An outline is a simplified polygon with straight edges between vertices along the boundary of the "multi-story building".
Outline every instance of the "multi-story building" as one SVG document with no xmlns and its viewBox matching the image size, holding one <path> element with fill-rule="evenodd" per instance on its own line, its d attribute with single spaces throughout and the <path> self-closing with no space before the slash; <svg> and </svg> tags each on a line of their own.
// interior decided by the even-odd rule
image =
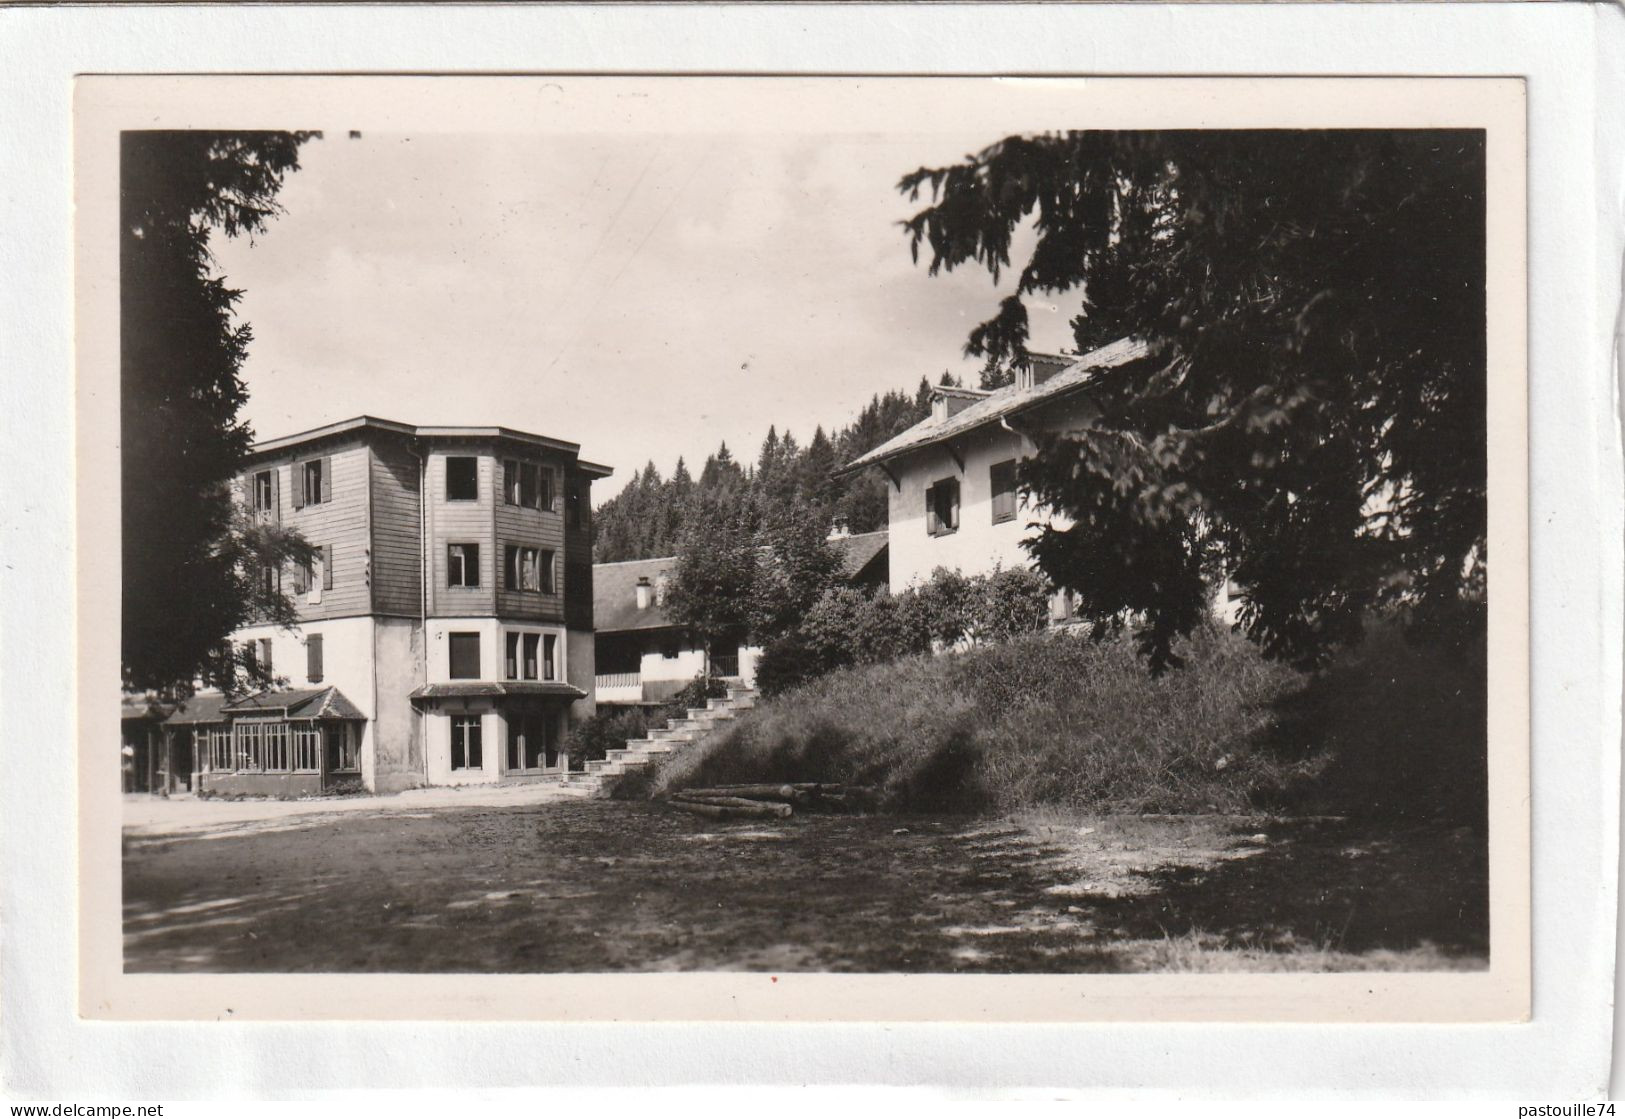
<svg viewBox="0 0 1625 1119">
<path fill-rule="evenodd" d="M 850 463 L 847 470 L 875 466 L 887 476 L 890 587 L 894 592 L 929 579 L 937 567 L 977 575 L 998 568 L 1030 567 L 1032 560 L 1022 546 L 1030 522 L 1054 518 L 1027 506 L 1017 486 L 1017 463 L 1036 452 L 1035 434 L 1085 426 L 1096 419 L 1099 411 L 1089 392 L 1095 373 L 1144 358 L 1147 349 L 1137 340 L 1123 339 L 1085 354 L 1064 356 L 1035 354 L 1013 384 L 992 391 L 943 386 L 933 390 L 932 415 Z M 1215 609 L 1221 618 L 1234 619 L 1236 606 L 1227 582 L 1219 588 Z M 1070 617 L 1069 597 L 1058 594 L 1052 601 L 1052 614 L 1058 622 Z"/>
<path fill-rule="evenodd" d="M 353 781 L 379 793 L 424 784 L 456 784 L 545 777 L 568 768 L 561 745 L 568 724 L 593 712 L 594 667 L 590 484 L 611 470 L 579 458 L 577 444 L 501 427 L 425 427 L 361 417 L 256 445 L 237 484 L 238 498 L 259 518 L 293 527 L 317 550 L 316 562 L 302 570 L 263 573 L 294 599 L 296 626 L 250 625 L 232 636 L 287 686 L 247 698 L 199 694 L 169 720 L 171 731 L 190 732 L 194 788 L 207 792 L 309 793 Z"/>
</svg>

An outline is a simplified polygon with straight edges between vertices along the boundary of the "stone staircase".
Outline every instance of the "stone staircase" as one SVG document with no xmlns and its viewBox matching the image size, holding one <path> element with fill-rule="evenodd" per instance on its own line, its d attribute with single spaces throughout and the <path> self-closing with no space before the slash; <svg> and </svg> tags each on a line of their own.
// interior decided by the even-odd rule
<svg viewBox="0 0 1625 1119">
<path fill-rule="evenodd" d="M 738 713 L 755 705 L 756 694 L 753 688 L 731 685 L 726 697 L 707 700 L 705 708 L 687 708 L 685 717 L 671 719 L 664 728 L 651 730 L 646 738 L 628 740 L 625 748 L 609 750 L 605 759 L 586 762 L 585 772 L 571 772 L 563 780 L 562 789 L 571 795 L 586 798 L 607 796 L 616 782 L 627 773 L 649 765 L 652 760 L 678 751 L 712 733 L 717 727 L 738 717 Z"/>
</svg>

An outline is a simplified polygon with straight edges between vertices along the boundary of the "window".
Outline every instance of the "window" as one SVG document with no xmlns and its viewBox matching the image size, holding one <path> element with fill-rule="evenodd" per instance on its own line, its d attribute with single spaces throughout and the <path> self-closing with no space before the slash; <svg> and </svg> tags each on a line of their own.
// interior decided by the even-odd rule
<svg viewBox="0 0 1625 1119">
<path fill-rule="evenodd" d="M 934 537 L 950 534 L 957 531 L 959 519 L 959 483 L 957 479 L 946 479 L 937 482 L 926 490 L 927 520 L 928 534 Z"/>
<path fill-rule="evenodd" d="M 273 478 L 273 471 L 267 470 L 253 474 L 253 508 L 256 513 L 269 513 L 275 510 L 275 504 Z"/>
<path fill-rule="evenodd" d="M 504 460 L 504 500 L 506 504 L 552 511 L 554 506 L 554 481 L 552 469 L 537 463 L 518 460 Z"/>
<path fill-rule="evenodd" d="M 322 732 L 327 759 L 327 767 L 330 772 L 340 772 L 355 771 L 359 769 L 359 752 L 357 748 L 358 737 L 355 725 L 346 722 L 336 725 L 330 723 L 322 727 Z"/>
<path fill-rule="evenodd" d="M 1016 460 L 1007 460 L 992 465 L 990 469 L 990 486 L 992 494 L 992 523 L 997 524 L 1014 520 L 1016 515 L 1017 498 L 1016 479 Z"/>
<path fill-rule="evenodd" d="M 448 456 L 445 460 L 446 488 L 446 501 L 478 501 L 478 482 L 477 459 L 472 456 Z"/>
<path fill-rule="evenodd" d="M 477 770 L 483 768 L 481 733 L 481 717 L 476 715 L 462 715 L 451 717 L 451 770 Z"/>
<path fill-rule="evenodd" d="M 584 516 L 582 488 L 578 480 L 572 479 L 567 483 L 566 516 L 568 527 L 573 528 L 582 528 L 584 523 Z"/>
<path fill-rule="evenodd" d="M 505 559 L 505 585 L 507 590 L 534 591 L 542 590 L 543 579 L 540 569 L 540 558 L 542 554 L 537 548 L 512 545 L 507 545 Z"/>
<path fill-rule="evenodd" d="M 279 594 L 281 590 L 281 570 L 267 564 L 260 569 L 260 589 L 265 596 L 270 597 Z"/>
<path fill-rule="evenodd" d="M 662 643 L 661 648 L 661 655 L 664 660 L 674 660 L 678 658 L 680 651 L 680 647 L 677 641 L 668 640 Z"/>
<path fill-rule="evenodd" d="M 306 637 L 307 666 L 306 677 L 312 683 L 320 683 L 323 678 L 323 639 L 321 634 L 311 634 Z"/>
<path fill-rule="evenodd" d="M 449 656 L 448 673 L 451 679 L 480 679 L 480 634 L 473 632 L 458 632 L 447 634 Z"/>
<path fill-rule="evenodd" d="M 479 548 L 477 544 L 465 543 L 448 544 L 448 566 L 447 583 L 448 587 L 461 587 L 476 588 L 480 586 Z"/>
<path fill-rule="evenodd" d="M 538 712 L 510 713 L 507 717 L 507 768 L 511 771 L 553 769 L 559 765 L 558 745 L 552 719 L 546 714 Z"/>
<path fill-rule="evenodd" d="M 330 457 L 323 457 L 296 464 L 295 473 L 294 503 L 296 508 L 331 501 L 331 482 Z"/>
<path fill-rule="evenodd" d="M 258 642 L 258 662 L 268 676 L 273 671 L 272 647 L 272 640 L 268 638 L 260 638 Z"/>
<path fill-rule="evenodd" d="M 294 571 L 294 590 L 296 595 L 306 595 L 308 604 L 320 604 L 323 600 L 322 591 L 333 587 L 332 544 L 320 546 L 312 562 L 299 565 Z"/>
<path fill-rule="evenodd" d="M 231 727 L 224 725 L 210 725 L 204 733 L 207 751 L 208 766 L 211 771 L 230 771 L 235 767 L 232 751 L 232 736 Z"/>
<path fill-rule="evenodd" d="M 505 674 L 507 679 L 520 680 L 552 680 L 556 678 L 555 657 L 557 635 L 532 632 L 522 632 L 512 631 L 505 634 Z"/>
<path fill-rule="evenodd" d="M 319 727 L 313 722 L 289 723 L 290 752 L 291 756 L 290 765 L 293 772 L 318 772 L 320 767 L 321 747 L 321 733 Z"/>
<path fill-rule="evenodd" d="M 539 564 L 539 570 L 542 593 L 553 594 L 557 593 L 556 565 L 556 557 L 554 552 L 550 550 L 541 550 Z"/>
</svg>

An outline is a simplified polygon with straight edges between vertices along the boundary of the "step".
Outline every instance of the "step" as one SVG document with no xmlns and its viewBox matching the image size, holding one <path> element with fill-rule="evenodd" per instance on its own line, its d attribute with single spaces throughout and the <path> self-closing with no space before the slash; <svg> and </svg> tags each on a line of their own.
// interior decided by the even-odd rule
<svg viewBox="0 0 1625 1119">
<path fill-rule="evenodd" d="M 585 774 L 582 776 L 589 776 L 594 775 L 600 772 L 610 764 L 609 760 L 607 759 L 590 760 L 585 763 Z"/>
<path fill-rule="evenodd" d="M 684 729 L 682 730 L 659 730 L 649 732 L 649 738 L 661 742 L 690 742 L 700 736 L 701 732 L 693 729 Z"/>
</svg>

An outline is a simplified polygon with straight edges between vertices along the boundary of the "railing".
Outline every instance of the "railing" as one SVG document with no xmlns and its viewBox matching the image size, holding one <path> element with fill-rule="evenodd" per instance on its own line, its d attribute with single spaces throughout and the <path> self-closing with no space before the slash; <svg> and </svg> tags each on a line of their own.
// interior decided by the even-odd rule
<svg viewBox="0 0 1625 1119">
<path fill-rule="evenodd" d="M 641 677 L 639 672 L 602 674 L 595 676 L 595 688 L 599 690 L 618 688 L 641 688 Z"/>
<path fill-rule="evenodd" d="M 710 659 L 710 669 L 712 675 L 725 678 L 737 678 L 739 674 L 739 659 L 738 654 L 732 655 L 713 655 Z"/>
</svg>

